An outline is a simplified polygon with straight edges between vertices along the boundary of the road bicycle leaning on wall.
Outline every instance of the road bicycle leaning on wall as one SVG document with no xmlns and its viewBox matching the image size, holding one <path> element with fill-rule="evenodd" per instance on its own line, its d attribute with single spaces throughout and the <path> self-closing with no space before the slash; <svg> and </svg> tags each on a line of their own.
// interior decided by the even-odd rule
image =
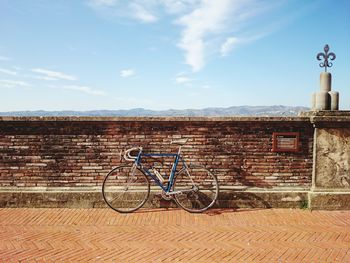
<svg viewBox="0 0 350 263">
<path fill-rule="evenodd" d="M 181 148 L 188 140 L 182 140 L 172 141 L 171 143 L 180 145 L 177 153 L 173 154 L 159 153 L 161 154 L 144 153 L 142 147 L 136 147 L 126 150 L 123 158 L 131 163 L 124 165 L 112 169 L 107 175 L 104 180 L 102 188 L 103 197 L 108 206 L 117 211 L 123 213 L 133 212 L 142 207 L 146 202 L 150 194 L 150 178 L 155 181 L 156 185 L 160 187 L 162 192 L 162 197 L 168 200 L 173 199 L 179 206 L 188 211 L 196 213 L 204 211 L 213 206 L 218 197 L 219 189 L 217 178 L 208 170 L 201 166 L 186 163 L 181 154 Z M 168 179 L 166 181 L 159 171 L 162 168 L 156 163 L 149 169 L 145 168 L 148 166 L 141 161 L 150 157 L 153 158 L 174 158 Z"/>
</svg>

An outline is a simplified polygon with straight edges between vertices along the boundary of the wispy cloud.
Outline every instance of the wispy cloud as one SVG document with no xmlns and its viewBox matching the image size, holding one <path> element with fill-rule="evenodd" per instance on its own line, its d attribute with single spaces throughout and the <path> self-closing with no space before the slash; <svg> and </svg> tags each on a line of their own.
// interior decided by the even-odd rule
<svg viewBox="0 0 350 263">
<path fill-rule="evenodd" d="M 180 73 L 178 74 L 177 74 L 175 78 L 175 82 L 178 84 L 187 84 L 192 82 L 193 80 L 193 79 L 189 77 L 184 73 Z"/>
<path fill-rule="evenodd" d="M 239 0 L 235 1 L 231 0 L 218 0 L 214 1 L 208 0 L 202 0 L 200 6 L 196 8 L 190 13 L 179 18 L 176 23 L 184 27 L 181 39 L 178 46 L 185 51 L 185 62 L 191 67 L 193 71 L 198 71 L 202 69 L 206 62 L 206 58 L 212 47 L 213 40 L 225 38 L 228 33 L 233 31 L 238 32 L 243 28 L 243 24 L 249 20 L 254 18 L 265 10 L 267 10 L 266 6 L 263 8 L 258 0 L 253 0 L 247 1 Z M 230 36 L 225 41 L 218 49 L 221 55 L 227 55 L 234 47 L 240 38 Z"/>
<path fill-rule="evenodd" d="M 107 0 L 89 0 L 88 3 L 89 6 L 98 12 L 109 16 L 113 16 L 130 18 L 143 23 L 152 23 L 157 21 L 159 17 L 155 14 L 156 12 L 156 8 L 158 5 L 158 1 L 152 0 L 133 0 L 129 1 Z"/>
<path fill-rule="evenodd" d="M 206 46 L 205 39 L 209 34 L 217 33 L 223 30 L 223 26 L 230 12 L 233 1 L 229 0 L 219 0 L 215 1 L 203 0 L 201 6 L 195 9 L 189 14 L 183 16 L 177 20 L 177 24 L 178 24 L 184 27 L 179 45 L 179 47 L 185 51 L 186 64 L 190 65 L 194 71 L 198 71 L 204 66 L 205 60 L 205 50 Z"/>
<path fill-rule="evenodd" d="M 170 14 L 179 14 L 184 13 L 189 11 L 200 4 L 201 0 L 166 0 L 164 1 L 160 1 L 160 2 L 164 7 L 166 12 Z"/>
<path fill-rule="evenodd" d="M 1 73 L 14 76 L 18 74 L 17 73 L 16 71 L 6 69 L 0 68 L 0 73 Z"/>
<path fill-rule="evenodd" d="M 12 58 L 4 56 L 0 56 L 0 61 L 11 61 L 12 59 Z"/>
<path fill-rule="evenodd" d="M 227 56 L 240 42 L 240 40 L 236 37 L 228 37 L 224 43 L 223 43 L 221 47 L 220 52 L 222 56 Z"/>
<path fill-rule="evenodd" d="M 266 36 L 272 32 L 271 30 L 265 30 L 261 32 L 254 35 L 252 34 L 248 36 L 242 37 L 244 36 L 238 37 L 228 37 L 225 41 L 221 46 L 220 50 L 220 54 L 223 56 L 227 56 L 228 55 L 235 49 L 242 45 L 250 43 L 262 38 Z"/>
<path fill-rule="evenodd" d="M 143 6 L 141 4 L 135 3 L 130 3 L 129 8 L 130 6 L 132 16 L 137 20 L 138 20 L 145 23 L 152 23 L 157 21 L 158 19 L 158 18 Z"/>
<path fill-rule="evenodd" d="M 149 106 L 154 105 L 154 103 L 152 100 L 144 98 L 128 97 L 118 97 L 114 99 L 119 103 L 124 106 L 124 105 L 129 107 L 140 107 L 140 105 Z"/>
<path fill-rule="evenodd" d="M 7 88 L 26 87 L 31 87 L 32 85 L 26 82 L 15 80 L 2 79 L 1 81 L 0 79 L 0 87 Z"/>
<path fill-rule="evenodd" d="M 123 69 L 125 70 L 121 70 L 120 73 L 120 77 L 124 78 L 128 78 L 134 76 L 136 74 L 135 70 L 131 69 Z"/>
<path fill-rule="evenodd" d="M 37 78 L 45 80 L 66 80 L 73 81 L 78 79 L 74 76 L 70 75 L 60 72 L 48 70 L 46 69 L 36 68 L 31 70 L 32 72 L 40 74 Z"/>
<path fill-rule="evenodd" d="M 100 6 L 115 6 L 117 4 L 118 0 L 91 0 L 90 3 L 91 5 Z"/>
<path fill-rule="evenodd" d="M 97 12 L 107 16 L 113 16 L 127 18 L 132 19 L 139 22 L 146 23 L 153 23 L 158 21 L 166 15 L 177 15 L 189 11 L 199 4 L 202 0 L 131 0 L 127 1 L 111 0 L 88 0 L 88 5 Z"/>
<path fill-rule="evenodd" d="M 63 89 L 76 91 L 85 93 L 90 95 L 94 95 L 103 96 L 107 94 L 105 92 L 98 89 L 92 88 L 92 87 L 77 85 L 66 85 L 62 87 Z"/>
<path fill-rule="evenodd" d="M 126 18 L 145 23 L 154 23 L 160 21 L 165 17 L 172 19 L 175 26 L 180 27 L 180 38 L 177 42 L 177 46 L 184 52 L 185 62 L 195 72 L 201 70 L 205 65 L 209 56 L 218 55 L 227 56 L 238 46 L 259 39 L 247 34 L 250 31 L 253 35 L 262 32 L 261 36 L 265 36 L 260 24 L 256 23 L 255 19 L 261 14 L 265 13 L 272 9 L 271 7 L 281 5 L 273 1 L 255 0 L 165 0 L 132 0 L 128 1 L 110 0 L 89 0 L 89 5 L 97 11 L 106 11 L 110 15 Z M 254 31 L 246 30 L 250 27 L 254 27 Z"/>
</svg>

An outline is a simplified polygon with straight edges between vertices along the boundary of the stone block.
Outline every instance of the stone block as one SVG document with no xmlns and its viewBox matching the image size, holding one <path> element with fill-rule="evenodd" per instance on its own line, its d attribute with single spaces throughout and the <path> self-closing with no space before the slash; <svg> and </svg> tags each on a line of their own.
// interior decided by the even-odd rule
<svg viewBox="0 0 350 263">
<path fill-rule="evenodd" d="M 320 91 L 316 93 L 316 104 L 315 109 L 318 110 L 329 110 L 330 108 L 330 96 L 328 92 L 329 91 Z"/>
<path fill-rule="evenodd" d="M 63 191 L 49 191 L 50 187 L 45 189 L 32 191 L 0 191 L 0 207 L 18 207 L 45 208 L 53 208 L 57 207 L 64 208 L 94 208 L 107 207 L 103 200 L 102 195 L 100 191 L 92 190 L 79 191 L 79 188 Z M 266 190 L 260 191 L 247 189 L 243 191 L 237 190 L 222 190 L 219 194 L 218 200 L 214 207 L 219 208 L 303 208 L 307 202 L 307 192 L 291 188 L 277 191 L 271 190 Z M 165 200 L 161 197 L 160 192 L 151 192 L 149 198 L 144 207 L 155 208 L 164 208 L 177 207 L 173 200 Z"/>
<path fill-rule="evenodd" d="M 350 210 L 350 192 L 310 192 L 308 197 L 309 201 L 309 207 L 310 209 L 321 210 Z"/>
<path fill-rule="evenodd" d="M 330 110 L 335 111 L 339 110 L 339 92 L 334 91 L 330 91 L 328 92 L 330 96 Z"/>
<path fill-rule="evenodd" d="M 314 188 L 331 189 L 348 189 L 350 192 L 350 128 L 318 128 L 316 132 L 316 143 L 315 147 L 316 149 L 315 156 L 316 160 L 315 165 L 315 176 Z"/>
</svg>

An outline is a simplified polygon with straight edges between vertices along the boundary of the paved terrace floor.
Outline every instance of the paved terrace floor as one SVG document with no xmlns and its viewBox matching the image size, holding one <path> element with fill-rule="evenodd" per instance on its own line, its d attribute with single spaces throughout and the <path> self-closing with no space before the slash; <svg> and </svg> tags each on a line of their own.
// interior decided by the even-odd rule
<svg viewBox="0 0 350 263">
<path fill-rule="evenodd" d="M 255 210 L 213 210 L 205 214 L 191 214 L 181 210 L 145 210 L 132 214 L 119 214 L 108 209 L 0 209 L 0 257 L 2 262 L 171 262 L 350 262 L 350 211 L 318 211 L 279 209 Z"/>
</svg>

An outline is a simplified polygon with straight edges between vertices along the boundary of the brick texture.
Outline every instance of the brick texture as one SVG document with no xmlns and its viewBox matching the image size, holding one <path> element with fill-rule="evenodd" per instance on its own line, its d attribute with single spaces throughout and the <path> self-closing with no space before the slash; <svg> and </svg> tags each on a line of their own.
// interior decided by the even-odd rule
<svg viewBox="0 0 350 263">
<path fill-rule="evenodd" d="M 160 121 L 148 120 L 136 121 L 0 121 L 0 187 L 12 186 L 21 187 L 85 187 L 101 185 L 104 177 L 111 168 L 121 164 L 121 152 L 133 146 L 142 146 L 146 152 L 157 153 L 163 152 L 170 153 L 176 153 L 178 146 L 170 144 L 171 140 L 182 138 L 189 138 L 188 142 L 183 151 L 183 156 L 188 161 L 204 165 L 213 171 L 218 177 L 220 184 L 229 186 L 278 187 L 307 187 L 311 186 L 313 129 L 310 123 L 306 121 L 279 121 L 273 122 L 255 121 Z M 272 132 L 294 132 L 301 132 L 300 151 L 293 153 L 280 153 L 272 152 Z M 165 160 L 167 166 L 171 160 Z"/>
<path fill-rule="evenodd" d="M 166 210 L 142 209 L 136 213 L 125 215 L 116 213 L 110 209 L 0 209 L 0 262 L 148 262 L 269 262 L 350 262 L 350 211 L 309 211 L 297 209 L 236 210 L 212 210 L 203 214 L 193 215 L 177 209 Z"/>
</svg>

